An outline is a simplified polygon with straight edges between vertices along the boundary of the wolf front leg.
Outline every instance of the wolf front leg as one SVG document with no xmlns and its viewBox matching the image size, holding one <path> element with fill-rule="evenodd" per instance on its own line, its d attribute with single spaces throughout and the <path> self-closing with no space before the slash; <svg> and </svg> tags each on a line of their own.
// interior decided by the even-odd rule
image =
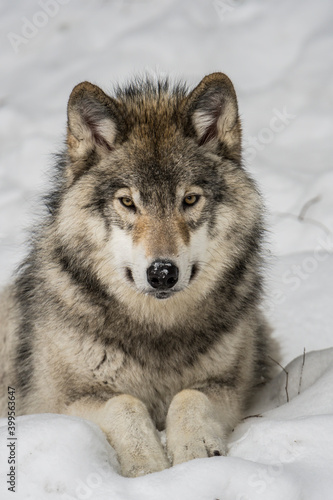
<svg viewBox="0 0 333 500">
<path fill-rule="evenodd" d="M 116 451 L 123 475 L 127 477 L 135 477 L 154 472 L 160 471 L 170 466 L 153 422 L 144 403 L 138 399 L 129 395 L 123 394 L 102 402 L 91 398 L 83 398 L 70 405 L 67 409 L 66 414 L 85 418 L 98 424 L 106 435 L 108 440 Z"/>
<path fill-rule="evenodd" d="M 188 461 L 192 459 L 208 457 L 227 454 L 227 439 L 228 435 L 239 420 L 241 415 L 239 398 L 235 391 L 221 386 L 215 386 L 206 391 L 202 390 L 190 389 L 181 391 L 173 398 L 168 411 L 166 429 L 168 454 L 174 465 Z"/>
</svg>

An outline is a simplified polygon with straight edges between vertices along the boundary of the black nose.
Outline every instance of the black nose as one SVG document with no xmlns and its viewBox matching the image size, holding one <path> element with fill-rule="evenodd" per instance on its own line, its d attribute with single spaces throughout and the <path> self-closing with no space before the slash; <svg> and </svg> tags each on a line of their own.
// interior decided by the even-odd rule
<svg viewBox="0 0 333 500">
<path fill-rule="evenodd" d="M 147 270 L 147 279 L 149 284 L 155 289 L 164 290 L 172 288 L 176 284 L 178 280 L 178 269 L 172 262 L 164 260 L 156 260 Z"/>
</svg>

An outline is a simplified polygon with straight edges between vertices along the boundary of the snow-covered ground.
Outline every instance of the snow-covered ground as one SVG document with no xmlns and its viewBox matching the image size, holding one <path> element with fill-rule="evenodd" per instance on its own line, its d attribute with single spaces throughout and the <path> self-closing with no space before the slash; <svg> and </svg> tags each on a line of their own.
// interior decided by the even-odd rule
<svg viewBox="0 0 333 500">
<path fill-rule="evenodd" d="M 297 357 L 287 368 L 288 378 L 284 370 L 260 396 L 250 413 L 257 416 L 247 419 L 233 432 L 229 456 L 192 461 L 159 473 L 135 479 L 119 477 L 114 453 L 97 427 L 82 420 L 54 415 L 27 416 L 18 419 L 18 464 L 17 491 L 15 495 L 7 490 L 8 454 L 6 420 L 0 420 L 0 499 L 8 499 L 181 500 L 297 500 L 332 500 L 333 493 L 333 349 L 326 349 L 333 345 L 333 140 L 333 5 L 331 0 L 213 0 L 95 0 L 18 0 L 0 3 L 1 42 L 0 135 L 0 287 L 5 283 L 24 254 L 26 231 L 38 209 L 38 201 L 47 184 L 47 173 L 52 164 L 51 154 L 61 147 L 65 135 L 66 103 L 72 87 L 82 80 L 90 80 L 108 91 L 114 82 L 123 82 L 136 73 L 163 74 L 184 78 L 193 86 L 208 72 L 222 71 L 231 76 L 237 90 L 244 129 L 244 153 L 247 165 L 259 183 L 268 207 L 269 247 L 267 278 L 268 295 L 266 309 L 282 347 L 284 366 Z"/>
</svg>

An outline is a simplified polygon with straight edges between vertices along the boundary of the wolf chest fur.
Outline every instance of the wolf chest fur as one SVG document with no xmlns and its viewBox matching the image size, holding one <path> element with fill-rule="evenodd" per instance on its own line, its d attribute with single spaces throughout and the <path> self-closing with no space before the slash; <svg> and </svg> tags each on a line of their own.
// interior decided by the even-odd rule
<svg viewBox="0 0 333 500">
<path fill-rule="evenodd" d="M 0 331 L 4 385 L 16 386 L 20 413 L 52 412 L 83 417 L 98 423 L 115 449 L 124 475 L 135 476 L 159 470 L 195 458 L 226 454 L 228 434 L 240 420 L 256 388 L 269 378 L 271 341 L 268 326 L 260 310 L 262 295 L 262 202 L 256 186 L 242 165 L 241 152 L 241 131 L 236 95 L 231 81 L 223 73 L 215 73 L 205 77 L 194 90 L 167 82 L 135 81 L 110 96 L 87 81 L 75 87 L 69 99 L 67 145 L 57 164 L 54 189 L 46 200 L 48 214 L 33 238 L 30 254 L 2 295 L 0 310 Z M 167 450 L 161 445 L 157 430 L 166 429 Z"/>
</svg>

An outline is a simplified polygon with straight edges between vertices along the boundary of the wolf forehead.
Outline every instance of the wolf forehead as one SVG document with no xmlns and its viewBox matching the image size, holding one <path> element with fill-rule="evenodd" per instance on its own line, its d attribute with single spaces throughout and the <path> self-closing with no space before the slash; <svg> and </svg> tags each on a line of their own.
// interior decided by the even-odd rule
<svg viewBox="0 0 333 500">
<path fill-rule="evenodd" d="M 133 185 L 141 192 L 143 197 L 154 198 L 164 192 L 170 201 L 176 195 L 180 188 L 186 190 L 194 185 L 202 190 L 213 190 L 217 193 L 223 188 L 223 173 L 219 168 L 220 161 L 207 156 L 193 146 L 179 130 L 168 139 L 164 137 L 160 140 L 146 136 L 143 141 L 135 134 L 100 162 L 101 180 L 108 178 L 115 189 Z"/>
<path fill-rule="evenodd" d="M 217 182 L 220 172 L 219 167 L 222 158 L 232 160 L 240 165 L 240 127 L 236 95 L 230 80 L 221 73 L 215 73 L 204 78 L 198 86 L 190 93 L 184 84 L 171 85 L 168 80 L 156 82 L 136 80 L 124 88 L 117 87 L 113 96 L 107 95 L 98 87 L 88 82 L 81 83 L 72 90 L 68 105 L 68 155 L 71 165 L 68 178 L 70 183 L 76 180 L 94 165 L 99 164 L 106 175 L 109 172 L 122 183 L 133 181 L 137 187 L 144 181 L 144 191 L 149 191 L 148 177 L 155 190 L 159 186 L 169 189 L 169 196 L 180 183 L 205 186 Z"/>
<path fill-rule="evenodd" d="M 172 151 L 164 152 L 157 143 L 156 148 L 143 147 L 142 145 L 136 149 L 135 156 L 131 150 L 133 145 L 130 141 L 103 164 L 103 161 L 99 167 L 99 186 L 100 192 L 112 196 L 116 194 L 124 195 L 129 194 L 140 199 L 141 204 L 148 205 L 152 202 L 155 206 L 160 205 L 161 210 L 164 206 L 177 204 L 187 194 L 208 195 L 217 202 L 222 200 L 222 194 L 226 196 L 227 190 L 224 180 L 223 173 L 220 173 L 214 161 L 209 161 L 199 154 L 195 155 L 188 151 L 184 151 L 178 141 L 173 139 L 174 146 L 170 145 Z M 124 191 L 124 188 L 129 188 L 129 192 Z M 202 166 L 207 167 L 202 170 Z"/>
</svg>

